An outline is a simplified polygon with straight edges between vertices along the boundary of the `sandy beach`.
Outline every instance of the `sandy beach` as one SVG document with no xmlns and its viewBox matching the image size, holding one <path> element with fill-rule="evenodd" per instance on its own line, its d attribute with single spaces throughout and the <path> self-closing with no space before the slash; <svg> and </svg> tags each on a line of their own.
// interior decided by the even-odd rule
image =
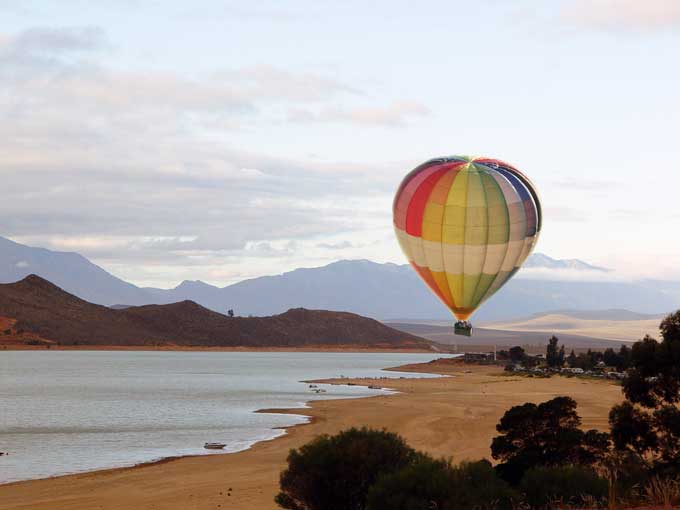
<svg viewBox="0 0 680 510">
<path fill-rule="evenodd" d="M 0 486 L 0 510 L 201 510 L 206 509 L 274 510 L 273 498 L 278 489 L 278 478 L 290 449 L 298 447 L 320 434 L 333 433 L 352 426 L 368 426 L 388 429 L 403 435 L 412 446 L 438 456 L 451 457 L 455 460 L 490 458 L 489 446 L 499 418 L 511 406 L 529 401 L 537 403 L 562 394 L 575 398 L 585 428 L 607 429 L 607 417 L 610 407 L 621 400 L 620 387 L 610 381 L 559 377 L 545 379 L 503 375 L 499 367 L 488 367 L 430 363 L 399 368 L 408 371 L 438 373 L 454 377 L 431 379 L 328 380 L 324 382 L 386 385 L 397 390 L 399 394 L 359 399 L 314 402 L 309 409 L 273 410 L 268 412 L 289 412 L 311 416 L 311 423 L 290 428 L 287 434 L 274 440 L 259 443 L 249 450 L 233 454 L 179 458 L 131 468 L 124 468 L 17 483 Z"/>
</svg>

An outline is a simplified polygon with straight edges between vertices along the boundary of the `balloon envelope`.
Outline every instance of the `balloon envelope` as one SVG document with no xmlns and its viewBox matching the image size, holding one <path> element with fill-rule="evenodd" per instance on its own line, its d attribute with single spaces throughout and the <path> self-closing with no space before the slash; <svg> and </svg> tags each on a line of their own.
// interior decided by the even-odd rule
<svg viewBox="0 0 680 510">
<path fill-rule="evenodd" d="M 512 277 L 529 255 L 537 241 L 542 222 L 541 206 L 534 187 L 527 177 L 510 165 L 499 160 L 477 157 L 454 156 L 430 160 L 410 172 L 403 180 L 394 198 L 393 217 L 395 230 L 400 246 L 411 264 L 429 287 L 459 320 L 465 320 L 487 299 Z"/>
</svg>

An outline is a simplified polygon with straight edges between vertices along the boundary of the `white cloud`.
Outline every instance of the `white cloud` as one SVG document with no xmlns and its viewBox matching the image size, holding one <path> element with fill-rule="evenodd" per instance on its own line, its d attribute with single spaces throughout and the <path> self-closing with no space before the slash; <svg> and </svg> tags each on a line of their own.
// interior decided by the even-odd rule
<svg viewBox="0 0 680 510">
<path fill-rule="evenodd" d="M 612 271 L 604 271 L 564 268 L 538 268 L 529 267 L 521 269 L 517 274 L 515 278 L 524 279 L 538 280 L 559 281 L 579 281 L 602 282 L 631 281 L 634 279 L 631 275 L 627 275 Z"/>
<path fill-rule="evenodd" d="M 671 29 L 680 27 L 680 3 L 676 0 L 568 0 L 563 5 L 562 16 L 566 21 L 592 27 L 636 30 L 648 30 Z"/>
<path fill-rule="evenodd" d="M 321 243 L 317 244 L 317 247 L 322 248 L 328 250 L 345 250 L 357 247 L 352 243 L 346 240 L 345 241 L 333 243 L 329 242 Z"/>
<path fill-rule="evenodd" d="M 403 125 L 413 118 L 431 115 L 431 110 L 422 104 L 414 102 L 396 102 L 386 107 L 369 107 L 352 109 L 330 108 L 315 111 L 303 109 L 291 109 L 288 114 L 288 120 L 295 122 L 327 122 L 331 123 L 338 122 L 364 125 L 397 126 Z"/>
</svg>

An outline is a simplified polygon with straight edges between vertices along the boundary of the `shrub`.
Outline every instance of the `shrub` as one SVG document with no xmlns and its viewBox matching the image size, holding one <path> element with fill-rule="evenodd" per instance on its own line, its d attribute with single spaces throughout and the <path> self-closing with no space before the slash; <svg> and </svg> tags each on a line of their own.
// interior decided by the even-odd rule
<svg viewBox="0 0 680 510">
<path fill-rule="evenodd" d="M 423 456 L 419 461 L 395 473 L 381 477 L 369 492 L 367 510 L 463 510 L 510 509 L 515 495 L 507 483 L 499 479 L 489 461 L 465 462 L 453 467 L 449 461 L 436 460 Z"/>
<path fill-rule="evenodd" d="M 298 450 L 292 449 L 288 457 L 288 467 L 280 476 L 280 492 L 275 499 L 279 506 L 291 510 L 363 510 L 366 506 L 366 500 L 369 489 L 380 476 L 396 472 L 412 464 L 419 456 L 412 448 L 408 447 L 401 437 L 393 433 L 364 428 L 360 429 L 353 428 L 332 436 L 320 436 Z"/>
<path fill-rule="evenodd" d="M 663 506 L 665 508 L 669 508 L 680 503 L 680 479 L 676 478 L 666 478 L 654 476 L 644 485 L 642 492 L 647 503 L 651 505 Z"/>
<path fill-rule="evenodd" d="M 497 466 L 498 474 L 505 480 L 514 485 L 520 482 L 525 472 L 532 467 L 539 466 L 551 467 L 569 464 L 592 465 L 601 459 L 609 447 L 609 435 L 592 430 L 585 432 L 579 429 L 581 420 L 576 411 L 576 402 L 568 397 L 558 397 L 538 405 L 531 403 L 515 406 L 508 410 L 501 419 L 496 428 L 501 435 L 494 438 L 491 445 L 492 457 L 503 462 Z"/>
<path fill-rule="evenodd" d="M 524 476 L 519 487 L 528 505 L 533 509 L 545 509 L 550 508 L 558 501 L 563 504 L 584 505 L 594 500 L 599 501 L 605 500 L 608 492 L 608 484 L 606 480 L 600 477 L 591 469 L 579 466 L 561 466 L 559 467 L 541 467 L 530 469 Z"/>
<path fill-rule="evenodd" d="M 446 504 L 451 500 L 454 489 L 453 478 L 453 469 L 449 462 L 424 457 L 420 460 L 395 473 L 382 476 L 369 491 L 366 509 L 371 510 L 429 510 L 433 508 L 442 509 L 449 508 Z"/>
<path fill-rule="evenodd" d="M 456 491 L 450 507 L 451 510 L 461 510 L 476 509 L 480 510 L 491 509 L 512 509 L 512 501 L 516 499 L 516 495 L 507 482 L 499 478 L 491 463 L 485 460 L 474 462 L 462 462 L 454 471 L 454 475 Z"/>
</svg>

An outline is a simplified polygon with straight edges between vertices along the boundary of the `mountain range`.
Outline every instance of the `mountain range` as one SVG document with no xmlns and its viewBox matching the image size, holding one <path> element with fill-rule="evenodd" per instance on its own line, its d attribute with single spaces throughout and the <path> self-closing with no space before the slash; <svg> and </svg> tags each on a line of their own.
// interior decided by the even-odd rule
<svg viewBox="0 0 680 510">
<path fill-rule="evenodd" d="M 116 309 L 90 303 L 66 292 L 43 278 L 32 275 L 18 282 L 0 285 L 0 344 L 7 345 L 14 344 L 102 346 L 263 347 L 345 347 L 430 350 L 432 345 L 428 341 L 405 332 L 395 330 L 375 320 L 349 313 L 318 310 L 293 309 L 272 317 L 230 317 L 207 309 L 191 301 L 185 301 L 164 305 L 149 305 Z"/>
<path fill-rule="evenodd" d="M 423 284 L 409 266 L 389 263 L 382 264 L 364 260 L 342 260 L 317 268 L 302 268 L 281 274 L 250 279 L 224 287 L 217 287 L 201 281 L 185 281 L 173 289 L 142 288 L 121 280 L 78 254 L 59 252 L 26 246 L 0 237 L 0 283 L 15 282 L 31 274 L 39 275 L 78 297 L 97 304 L 132 306 L 170 303 L 191 300 L 211 310 L 223 313 L 232 308 L 239 315 L 267 316 L 281 313 L 291 308 L 303 308 L 347 311 L 378 319 L 450 319 L 448 312 Z M 633 310 L 640 313 L 655 314 L 667 313 L 680 307 L 680 282 L 645 280 L 627 282 L 602 280 L 608 270 L 576 259 L 559 260 L 537 252 L 527 260 L 528 271 L 547 268 L 542 278 L 526 278 L 521 271 L 475 314 L 475 321 L 493 321 L 523 318 L 533 314 L 559 310 L 597 311 L 614 309 Z M 570 279 L 559 280 L 560 270 L 569 270 Z M 573 279 L 574 273 L 583 275 L 583 279 Z"/>
</svg>

